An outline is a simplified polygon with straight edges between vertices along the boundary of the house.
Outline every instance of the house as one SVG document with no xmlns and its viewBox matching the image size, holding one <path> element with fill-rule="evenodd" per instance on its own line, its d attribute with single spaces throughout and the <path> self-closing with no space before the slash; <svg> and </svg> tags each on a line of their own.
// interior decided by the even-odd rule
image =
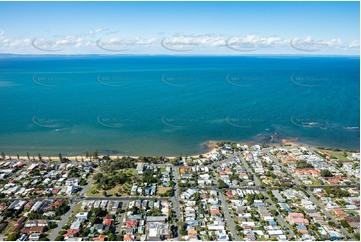
<svg viewBox="0 0 361 242">
<path fill-rule="evenodd" d="M 337 176 L 335 177 L 327 177 L 326 179 L 329 184 L 340 184 L 340 182 L 341 182 L 349 179 L 346 177 Z"/>
<path fill-rule="evenodd" d="M 74 186 L 70 185 L 71 186 L 67 186 L 66 189 L 65 193 L 68 195 L 70 195 L 76 191 L 78 189 Z"/>
<path fill-rule="evenodd" d="M 71 224 L 70 229 L 75 229 L 79 230 L 81 226 L 81 220 L 77 219 Z"/>
<path fill-rule="evenodd" d="M 62 205 L 63 203 L 63 201 L 61 200 L 57 200 L 50 206 L 54 207 L 58 207 Z"/>
<path fill-rule="evenodd" d="M 147 223 L 152 222 L 165 223 L 168 217 L 166 216 L 147 216 L 146 221 Z"/>
<path fill-rule="evenodd" d="M 301 213 L 289 213 L 287 217 L 287 219 L 291 224 L 308 225 L 309 223 L 310 222 L 306 219 L 304 219 L 304 215 Z"/>
<path fill-rule="evenodd" d="M 190 229 L 186 232 L 188 232 L 188 239 L 191 240 L 197 240 L 197 236 L 198 234 L 197 230 L 193 229 Z"/>
<path fill-rule="evenodd" d="M 125 241 L 133 241 L 134 239 L 134 235 L 126 234 L 123 239 Z"/>
<path fill-rule="evenodd" d="M 75 229 L 68 229 L 66 234 L 64 234 L 64 237 L 72 237 L 76 236 L 79 232 L 79 230 Z"/>
<path fill-rule="evenodd" d="M 30 209 L 33 205 L 34 203 L 31 201 L 29 201 L 29 202 L 25 204 L 24 209 L 26 210 L 30 210 Z"/>
<path fill-rule="evenodd" d="M 138 163 L 136 169 L 138 175 L 139 175 L 143 174 L 145 166 L 144 164 L 140 163 Z"/>
<path fill-rule="evenodd" d="M 227 232 L 224 230 L 218 230 L 216 231 L 217 241 L 229 241 L 229 238 Z"/>
<path fill-rule="evenodd" d="M 343 219 L 343 218 L 347 217 L 347 215 L 342 209 L 338 208 L 334 208 L 333 211 L 337 218 L 339 219 Z"/>
<path fill-rule="evenodd" d="M 89 213 L 87 212 L 81 212 L 77 214 L 76 213 L 75 217 L 80 220 L 87 220 L 88 218 Z"/>
<path fill-rule="evenodd" d="M 339 233 L 335 231 L 328 231 L 328 233 L 330 240 L 341 240 L 345 237 Z"/>
<path fill-rule="evenodd" d="M 39 211 L 43 204 L 43 202 L 39 201 L 37 201 L 32 207 L 30 210 L 30 212 L 38 212 Z"/>
<path fill-rule="evenodd" d="M 279 203 L 285 203 L 286 201 L 287 200 L 283 198 L 281 194 L 280 194 L 278 190 L 272 190 L 272 194 L 275 196 Z"/>
<path fill-rule="evenodd" d="M 301 175 L 309 175 L 314 177 L 318 177 L 320 176 L 320 172 L 316 170 L 313 168 L 296 168 L 294 172 L 296 173 L 294 174 Z"/>
<path fill-rule="evenodd" d="M 28 239 L 30 240 L 28 241 L 38 241 L 40 239 L 40 235 L 42 234 L 39 233 L 33 233 L 35 234 L 31 234 Z"/>
<path fill-rule="evenodd" d="M 104 235 L 100 235 L 95 239 L 93 240 L 97 241 L 105 241 L 105 236 Z"/>
<path fill-rule="evenodd" d="M 102 224 L 97 224 L 96 226 L 95 224 L 96 230 L 98 233 L 102 233 L 104 229 L 104 225 Z"/>
<path fill-rule="evenodd" d="M 307 234 L 308 232 L 307 228 L 305 228 L 307 227 L 303 225 L 300 225 L 296 226 L 297 231 L 302 234 Z"/>
<path fill-rule="evenodd" d="M 136 228 L 138 224 L 138 221 L 136 220 L 126 220 L 126 227 L 129 228 Z"/>
<path fill-rule="evenodd" d="M 7 207 L 5 203 L 1 203 L 0 206 L 0 212 L 4 211 Z"/>
<path fill-rule="evenodd" d="M 21 230 L 21 233 L 26 234 L 40 233 L 40 234 L 45 232 L 46 228 L 47 227 L 39 226 L 34 226 L 32 227 L 28 227 Z"/>
<path fill-rule="evenodd" d="M 113 215 L 108 214 L 104 219 L 103 224 L 106 225 L 111 226 L 114 219 L 113 220 Z"/>
</svg>

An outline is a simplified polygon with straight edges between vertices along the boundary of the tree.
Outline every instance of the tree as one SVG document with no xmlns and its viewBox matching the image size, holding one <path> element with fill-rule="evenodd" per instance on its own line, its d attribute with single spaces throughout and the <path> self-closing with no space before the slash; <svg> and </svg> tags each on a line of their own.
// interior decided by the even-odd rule
<svg viewBox="0 0 361 242">
<path fill-rule="evenodd" d="M 20 234 L 20 231 L 12 233 L 7 237 L 7 241 L 16 241 L 16 240 Z"/>
<path fill-rule="evenodd" d="M 219 189 L 228 188 L 229 187 L 223 180 L 219 179 L 218 180 L 218 187 Z"/>
<path fill-rule="evenodd" d="M 100 182 L 100 181 L 103 176 L 103 174 L 102 173 L 98 173 L 93 176 L 93 180 L 97 183 Z"/>
<path fill-rule="evenodd" d="M 335 223 L 332 221 L 330 221 L 328 222 L 329 226 L 334 227 L 335 227 Z"/>
<path fill-rule="evenodd" d="M 345 227 L 343 228 L 347 228 L 352 227 L 346 222 L 348 221 L 345 221 L 344 219 L 340 221 L 341 226 Z"/>
<path fill-rule="evenodd" d="M 278 216 L 278 214 L 279 214 L 277 210 L 270 210 L 270 213 L 274 216 Z"/>
<path fill-rule="evenodd" d="M 311 165 L 313 164 L 308 163 L 305 161 L 299 161 L 296 163 L 296 167 L 299 168 L 315 168 Z"/>
<path fill-rule="evenodd" d="M 115 241 L 116 240 L 116 236 L 112 233 L 109 233 L 108 236 L 108 241 Z"/>
<path fill-rule="evenodd" d="M 62 235 L 58 235 L 55 239 L 55 241 L 63 241 L 64 240 L 64 236 Z"/>
<path fill-rule="evenodd" d="M 331 177 L 334 175 L 328 170 L 321 170 L 321 173 L 320 173 L 322 177 Z"/>
<path fill-rule="evenodd" d="M 94 159 L 98 159 L 98 150 L 97 150 L 93 152 L 93 157 Z"/>
<path fill-rule="evenodd" d="M 49 241 L 49 239 L 44 235 L 42 235 L 39 239 L 39 241 Z"/>
<path fill-rule="evenodd" d="M 178 222 L 178 227 L 177 225 L 179 233 L 179 234 L 183 236 L 186 235 L 186 231 L 187 225 L 183 222 L 179 221 L 181 222 Z"/>
</svg>

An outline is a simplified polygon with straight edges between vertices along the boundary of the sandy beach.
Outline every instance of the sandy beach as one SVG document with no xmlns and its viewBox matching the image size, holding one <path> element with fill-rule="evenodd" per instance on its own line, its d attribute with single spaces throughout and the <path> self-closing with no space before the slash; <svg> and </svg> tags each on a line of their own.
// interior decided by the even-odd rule
<svg viewBox="0 0 361 242">
<path fill-rule="evenodd" d="M 198 154 L 194 155 L 190 155 L 186 157 L 197 158 L 201 155 L 205 157 L 206 157 L 210 154 L 216 152 L 217 148 L 217 141 L 209 141 L 202 144 L 204 146 L 209 150 L 205 153 Z M 78 160 L 87 159 L 87 158 L 84 153 L 84 155 L 75 155 L 69 156 L 63 155 L 63 158 L 66 158 L 73 161 Z M 49 156 L 45 155 L 41 157 L 44 159 L 42 160 L 49 160 L 49 158 L 53 161 L 59 161 L 59 156 Z M 129 157 L 128 156 L 121 155 L 109 155 L 110 158 L 113 159 L 124 157 Z M 25 155 L 19 155 L 19 159 L 22 160 L 28 160 L 28 157 Z M 12 159 L 17 158 L 17 155 L 10 155 L 6 154 L 6 159 L 10 158 L 9 157 L 9 155 Z M 38 160 L 38 156 L 36 155 L 30 154 L 30 159 L 35 158 L 33 159 Z M 176 158 L 176 156 L 164 156 L 167 158 L 172 159 Z M 141 156 L 129 156 L 130 157 L 138 159 Z M 99 157 L 105 156 L 107 154 L 98 154 Z"/>
</svg>

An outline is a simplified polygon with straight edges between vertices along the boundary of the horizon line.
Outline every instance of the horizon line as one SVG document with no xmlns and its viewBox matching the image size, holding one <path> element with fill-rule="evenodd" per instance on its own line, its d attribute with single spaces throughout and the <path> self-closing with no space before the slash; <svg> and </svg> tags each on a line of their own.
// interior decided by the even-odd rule
<svg viewBox="0 0 361 242">
<path fill-rule="evenodd" d="M 63 54 L 58 53 L 36 54 L 30 54 L 24 53 L 20 54 L 14 53 L 0 53 L 0 57 L 5 56 L 32 56 L 36 57 L 51 56 L 56 57 L 65 56 L 63 57 L 70 56 L 110 56 L 108 57 L 115 56 L 119 57 L 134 56 L 156 56 L 179 57 L 188 57 L 192 56 L 197 57 L 246 57 L 269 56 L 280 56 L 315 57 L 355 57 L 360 58 L 360 55 L 348 54 L 339 55 L 337 54 L 321 54 L 317 55 L 313 54 L 245 54 L 241 55 L 223 54 L 98 54 L 100 53 L 94 54 L 81 54 L 71 53 L 67 54 L 63 53 Z"/>
</svg>

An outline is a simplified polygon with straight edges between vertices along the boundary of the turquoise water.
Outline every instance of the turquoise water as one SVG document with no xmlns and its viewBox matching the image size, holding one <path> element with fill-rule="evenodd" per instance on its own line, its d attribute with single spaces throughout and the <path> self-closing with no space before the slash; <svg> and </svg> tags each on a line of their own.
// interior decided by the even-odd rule
<svg viewBox="0 0 361 242">
<path fill-rule="evenodd" d="M 310 144 L 346 148 L 359 148 L 359 96 L 360 90 L 359 57 L 211 57 L 127 56 L 118 57 L 96 56 L 30 57 L 9 56 L 0 58 L 0 150 L 12 154 L 38 153 L 55 155 L 61 152 L 68 155 L 80 154 L 97 149 L 104 154 L 145 155 L 163 155 L 196 154 L 206 151 L 203 143 L 209 140 L 268 141 L 273 133 L 275 141 L 285 138 L 294 138 Z"/>
</svg>

